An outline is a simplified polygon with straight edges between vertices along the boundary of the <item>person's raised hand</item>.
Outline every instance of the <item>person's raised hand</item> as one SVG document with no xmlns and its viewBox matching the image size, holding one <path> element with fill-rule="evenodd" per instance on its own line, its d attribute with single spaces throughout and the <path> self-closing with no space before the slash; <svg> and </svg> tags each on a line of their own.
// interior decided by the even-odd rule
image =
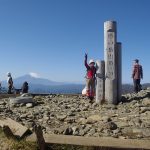
<svg viewBox="0 0 150 150">
<path fill-rule="evenodd" d="M 85 58 L 87 61 L 87 53 L 85 53 Z"/>
</svg>

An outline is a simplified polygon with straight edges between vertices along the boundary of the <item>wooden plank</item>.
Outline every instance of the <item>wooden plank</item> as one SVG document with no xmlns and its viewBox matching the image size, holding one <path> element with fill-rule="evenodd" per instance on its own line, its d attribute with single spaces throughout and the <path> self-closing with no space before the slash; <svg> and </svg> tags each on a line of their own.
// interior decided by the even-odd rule
<svg viewBox="0 0 150 150">
<path fill-rule="evenodd" d="M 100 137 L 86 137 L 76 136 L 58 135 L 46 135 L 45 133 L 44 138 L 46 143 L 49 144 L 69 144 L 74 145 L 91 146 L 101 147 L 112 148 L 129 149 L 141 149 L 150 150 L 150 140 L 145 140 L 127 139 L 110 138 Z M 33 134 L 27 138 L 27 141 L 36 141 L 36 139 L 35 134 Z"/>
<path fill-rule="evenodd" d="M 1 127 L 8 126 L 11 130 L 14 135 L 20 137 L 20 138 L 23 137 L 24 134 L 30 130 L 26 127 L 13 120 L 9 118 L 3 119 L 4 118 L 0 118 L 0 125 Z"/>
</svg>

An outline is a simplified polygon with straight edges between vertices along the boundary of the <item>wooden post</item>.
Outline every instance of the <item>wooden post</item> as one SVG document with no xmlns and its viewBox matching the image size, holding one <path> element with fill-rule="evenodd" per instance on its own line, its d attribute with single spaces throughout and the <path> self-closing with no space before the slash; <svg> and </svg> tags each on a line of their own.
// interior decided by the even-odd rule
<svg viewBox="0 0 150 150">
<path fill-rule="evenodd" d="M 16 140 L 16 138 L 12 131 L 11 130 L 8 126 L 3 126 L 3 128 L 2 129 L 5 135 L 8 139 L 12 139 Z"/>
<path fill-rule="evenodd" d="M 35 125 L 34 127 L 35 135 L 36 133 L 37 142 L 39 146 L 40 150 L 46 150 L 46 144 L 44 139 L 42 130 L 40 125 Z"/>
</svg>

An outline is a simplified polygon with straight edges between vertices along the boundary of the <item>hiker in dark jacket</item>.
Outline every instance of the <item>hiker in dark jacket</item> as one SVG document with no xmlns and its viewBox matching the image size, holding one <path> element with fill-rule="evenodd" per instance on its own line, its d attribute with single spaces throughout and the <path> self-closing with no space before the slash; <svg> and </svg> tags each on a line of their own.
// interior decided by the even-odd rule
<svg viewBox="0 0 150 150">
<path fill-rule="evenodd" d="M 28 93 L 28 88 L 29 90 L 28 84 L 29 83 L 25 81 L 23 84 L 22 89 L 22 93 Z"/>
<path fill-rule="evenodd" d="M 87 62 L 87 54 L 85 54 L 85 59 L 84 63 L 87 70 L 86 79 L 86 93 L 87 97 L 88 97 L 92 100 L 94 98 L 95 92 L 95 79 L 96 71 L 95 64 L 94 60 L 91 59 L 89 62 L 89 65 Z"/>
<path fill-rule="evenodd" d="M 143 80 L 143 71 L 142 67 L 139 63 L 139 61 L 140 60 L 136 59 L 135 58 L 134 63 L 132 75 L 134 86 L 134 92 L 138 93 L 141 89 L 141 85 L 140 82 L 142 78 Z"/>
</svg>

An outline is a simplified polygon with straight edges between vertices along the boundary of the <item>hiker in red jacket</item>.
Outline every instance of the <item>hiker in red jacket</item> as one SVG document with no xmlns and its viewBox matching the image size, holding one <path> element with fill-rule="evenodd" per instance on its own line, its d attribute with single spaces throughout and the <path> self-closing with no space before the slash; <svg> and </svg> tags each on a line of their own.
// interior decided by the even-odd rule
<svg viewBox="0 0 150 150">
<path fill-rule="evenodd" d="M 137 94 L 141 89 L 141 85 L 140 82 L 142 78 L 143 80 L 143 71 L 142 67 L 139 63 L 139 61 L 140 60 L 136 59 L 135 58 L 134 63 L 132 75 L 134 86 L 134 90 Z"/>
<path fill-rule="evenodd" d="M 89 62 L 89 65 L 87 62 L 87 54 L 85 54 L 85 59 L 84 63 L 87 70 L 86 79 L 86 96 L 92 100 L 94 98 L 95 92 L 95 77 L 96 71 L 95 64 L 94 60 L 91 59 Z"/>
</svg>

